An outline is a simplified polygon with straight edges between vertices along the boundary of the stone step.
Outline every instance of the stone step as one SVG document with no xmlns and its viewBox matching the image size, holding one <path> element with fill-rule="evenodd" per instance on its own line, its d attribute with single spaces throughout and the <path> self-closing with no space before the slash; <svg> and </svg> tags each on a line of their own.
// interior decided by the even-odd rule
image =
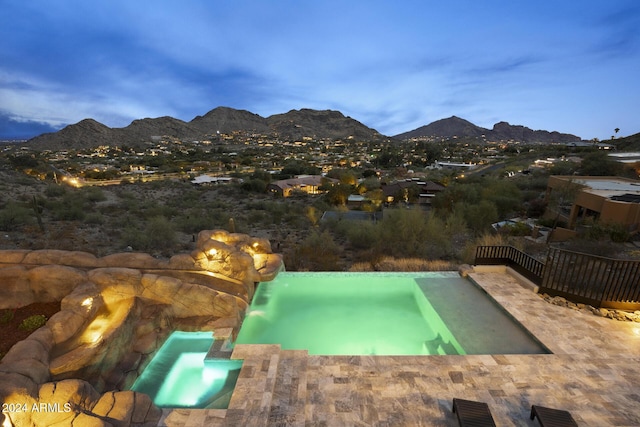
<svg viewBox="0 0 640 427">
<path fill-rule="evenodd" d="M 256 344 L 248 345 L 236 344 L 231 359 L 240 359 L 244 362 L 226 413 L 225 426 L 267 426 L 279 368 L 281 353 L 280 346 L 276 344 Z"/>
<path fill-rule="evenodd" d="M 305 409 L 307 397 L 307 360 L 308 352 L 305 350 L 282 350 L 280 354 L 280 360 L 278 366 L 278 370 L 275 382 L 268 419 L 268 426 L 305 426 Z"/>
</svg>

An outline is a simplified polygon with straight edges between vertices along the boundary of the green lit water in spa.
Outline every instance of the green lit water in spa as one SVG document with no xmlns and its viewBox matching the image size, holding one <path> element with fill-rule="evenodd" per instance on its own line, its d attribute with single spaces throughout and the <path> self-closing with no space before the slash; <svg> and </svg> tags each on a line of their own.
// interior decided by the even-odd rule
<svg viewBox="0 0 640 427">
<path fill-rule="evenodd" d="M 306 349 L 311 355 L 381 355 L 524 354 L 548 352 L 536 339 L 517 323 L 482 290 L 474 284 L 453 272 L 399 273 L 373 273 L 281 272 L 273 282 L 264 282 L 259 285 L 237 338 L 236 344 L 280 344 L 283 349 Z"/>
<path fill-rule="evenodd" d="M 173 407 L 223 409 L 227 408 L 241 368 L 242 360 L 214 359 L 206 359 L 206 355 L 214 341 L 212 332 L 186 332 L 176 331 L 171 334 L 130 389 L 149 395 L 158 407 Z"/>
</svg>

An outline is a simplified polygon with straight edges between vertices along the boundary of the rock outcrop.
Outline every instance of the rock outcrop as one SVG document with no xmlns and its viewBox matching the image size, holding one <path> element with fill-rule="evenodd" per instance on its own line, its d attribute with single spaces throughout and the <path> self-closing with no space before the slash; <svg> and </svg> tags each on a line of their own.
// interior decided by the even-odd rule
<svg viewBox="0 0 640 427">
<path fill-rule="evenodd" d="M 61 301 L 61 311 L 52 316 L 45 325 L 11 348 L 0 363 L 0 401 L 15 408 L 26 409 L 4 414 L 15 425 L 156 425 L 162 412 L 145 395 L 128 390 L 168 334 L 175 329 L 212 331 L 237 326 L 252 296 L 257 282 L 271 280 L 283 267 L 280 255 L 273 254 L 268 241 L 238 234 L 215 230 L 200 232 L 195 250 L 190 254 L 177 255 L 168 260 L 158 260 L 146 254 L 116 254 L 100 258 L 87 253 L 50 250 L 28 251 L 0 251 L 0 308 L 15 308 L 35 302 Z"/>
</svg>

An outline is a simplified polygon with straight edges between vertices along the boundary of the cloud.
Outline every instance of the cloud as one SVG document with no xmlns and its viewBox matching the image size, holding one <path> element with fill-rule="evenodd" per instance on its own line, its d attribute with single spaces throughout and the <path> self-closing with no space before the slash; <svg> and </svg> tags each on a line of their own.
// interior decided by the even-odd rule
<svg viewBox="0 0 640 427">
<path fill-rule="evenodd" d="M 0 140 L 13 140 L 28 139 L 39 134 L 58 131 L 60 129 L 45 123 L 15 118 L 8 114 L 0 112 Z"/>
<path fill-rule="evenodd" d="M 410 1 L 400 5 L 379 0 L 346 2 L 331 0 L 317 2 L 236 0 L 179 2 L 159 0 L 151 7 L 147 3 L 116 0 L 95 3 L 78 0 L 34 0 L 27 2 L 0 1 L 3 13 L 0 17 L 0 58 L 0 108 L 14 116 L 58 126 L 91 117 L 111 127 L 125 126 L 136 118 L 170 115 L 186 121 L 220 105 L 244 109 L 266 116 L 298 108 L 337 109 L 386 134 L 398 133 L 453 114 L 473 121 L 511 115 L 524 121 L 564 118 L 566 125 L 591 127 L 594 121 L 583 118 L 595 111 L 605 112 L 602 92 L 617 93 L 616 103 L 605 104 L 613 117 L 637 99 L 638 85 L 630 80 L 638 68 L 638 6 L 629 0 L 606 3 L 590 0 L 580 3 L 543 1 L 535 3 L 477 3 L 458 0 L 442 3 Z"/>
</svg>

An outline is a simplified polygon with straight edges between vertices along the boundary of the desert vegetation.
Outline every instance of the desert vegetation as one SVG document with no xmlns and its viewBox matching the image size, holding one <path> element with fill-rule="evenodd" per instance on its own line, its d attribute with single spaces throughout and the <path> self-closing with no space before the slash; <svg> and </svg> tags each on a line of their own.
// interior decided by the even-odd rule
<svg viewBox="0 0 640 427">
<path fill-rule="evenodd" d="M 491 223 L 515 216 L 539 216 L 544 210 L 543 194 L 546 184 L 546 178 L 534 174 L 511 180 L 496 177 L 482 177 L 452 181 L 433 201 L 431 209 L 426 210 L 414 204 L 401 202 L 383 207 L 382 219 L 375 221 L 350 220 L 341 218 L 325 220 L 321 217 L 326 211 L 346 212 L 347 208 L 331 193 L 321 196 L 311 196 L 303 193 L 284 199 L 237 184 L 199 188 L 186 180 L 125 183 L 111 186 L 75 188 L 20 175 L 6 176 L 3 185 L 6 190 L 0 200 L 0 237 L 3 248 L 84 250 L 100 256 L 120 251 L 144 251 L 163 258 L 192 248 L 194 237 L 200 230 L 219 228 L 269 239 L 275 251 L 282 253 L 288 270 L 331 270 L 448 269 L 462 263 L 472 263 L 476 245 L 485 242 L 526 246 L 533 252 L 544 250 L 523 239 L 531 230 L 522 226 L 505 227 L 498 235 L 490 228 Z M 599 225 L 591 228 L 587 238 L 593 241 L 624 241 L 629 237 L 611 226 Z M 341 183 L 342 191 L 357 192 L 359 183 Z"/>
<path fill-rule="evenodd" d="M 288 270 L 408 269 L 447 265 L 473 262 L 475 246 L 484 241 L 518 245 L 531 252 L 544 253 L 545 246 L 525 240 L 532 230 L 524 224 L 507 225 L 495 233 L 490 224 L 514 217 L 529 217 L 545 228 L 563 224 L 544 216 L 547 204 L 567 202 L 544 199 L 548 178 L 552 174 L 631 175 L 634 169 L 625 169 L 595 148 L 504 144 L 499 152 L 495 147 L 470 139 L 451 141 L 407 141 L 391 144 L 308 142 L 308 146 L 291 144 L 266 149 L 258 145 L 243 145 L 236 141 L 205 150 L 202 146 L 185 147 L 179 143 L 170 154 L 155 156 L 146 153 L 142 155 L 127 147 L 65 153 L 66 160 L 51 162 L 52 154 L 16 149 L 0 155 L 0 248 L 85 250 L 99 256 L 121 251 L 144 251 L 161 258 L 192 249 L 195 235 L 201 230 L 219 228 L 270 239 L 274 250 L 283 254 Z M 328 176 L 337 182 L 323 185 L 324 194 L 312 196 L 300 191 L 284 199 L 269 193 L 266 187 L 275 180 L 320 171 L 309 152 L 320 152 L 337 156 Z M 586 225 L 582 243 L 572 243 L 581 249 L 611 245 L 607 251 L 610 255 L 625 249 L 622 244 L 632 236 L 618 226 L 594 222 Z M 443 185 L 446 189 L 435 196 L 428 207 L 418 204 L 420 190 L 415 186 L 404 187 L 389 203 L 383 194 L 382 185 L 416 175 Z M 480 161 L 489 151 L 502 154 L 479 172 L 462 175 L 458 172 L 426 168 L 438 157 L 459 161 Z M 223 185 L 197 186 L 188 181 L 202 172 L 230 175 L 235 181 Z M 73 187 L 60 176 L 109 179 L 111 185 Z M 106 157 L 112 166 L 104 177 L 85 164 L 96 154 Z M 156 181 L 124 174 L 138 164 L 155 171 Z M 547 168 L 530 168 L 535 158 L 566 158 Z M 344 214 L 353 209 L 377 215 L 370 220 L 353 220 Z M 357 207 L 347 206 L 349 195 L 364 195 L 367 202 Z M 367 153 L 368 162 L 361 162 L 363 149 Z M 266 165 L 280 165 L 269 172 Z M 324 213 L 334 212 L 329 220 Z"/>
</svg>

